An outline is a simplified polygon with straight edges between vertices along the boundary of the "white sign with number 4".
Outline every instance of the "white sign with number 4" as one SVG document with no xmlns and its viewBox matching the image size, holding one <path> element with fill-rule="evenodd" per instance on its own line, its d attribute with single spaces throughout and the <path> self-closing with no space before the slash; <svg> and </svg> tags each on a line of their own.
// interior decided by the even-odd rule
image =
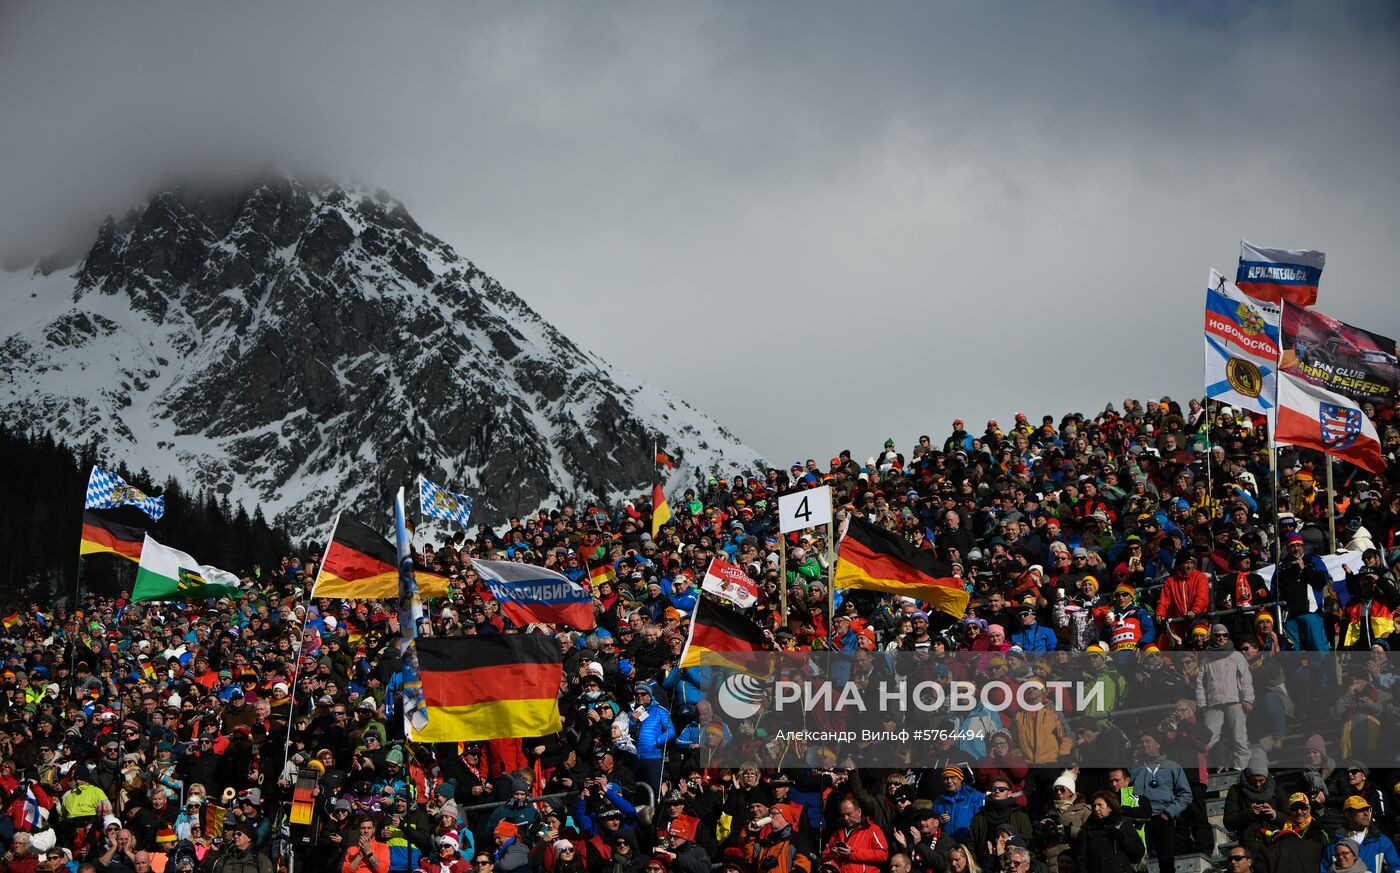
<svg viewBox="0 0 1400 873">
<path fill-rule="evenodd" d="M 830 485 L 780 496 L 778 502 L 779 507 L 780 531 L 783 534 L 830 523 L 832 516 L 832 499 Z"/>
</svg>

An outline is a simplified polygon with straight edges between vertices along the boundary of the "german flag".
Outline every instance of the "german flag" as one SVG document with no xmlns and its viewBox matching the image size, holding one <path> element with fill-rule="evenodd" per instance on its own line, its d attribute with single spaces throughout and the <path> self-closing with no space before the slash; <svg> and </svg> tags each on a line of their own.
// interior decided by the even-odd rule
<svg viewBox="0 0 1400 873">
<path fill-rule="evenodd" d="M 737 612 L 702 596 L 698 601 L 691 623 L 689 636 L 679 663 L 680 667 L 703 666 L 719 666 L 758 676 L 772 675 L 773 665 L 768 641 L 759 625 Z"/>
<path fill-rule="evenodd" d="M 669 469 L 674 469 L 674 458 L 664 450 L 657 450 L 655 459 L 656 463 Z"/>
<path fill-rule="evenodd" d="M 142 529 L 117 523 L 90 511 L 85 511 L 84 515 L 80 545 L 80 555 L 108 553 L 139 563 L 146 532 Z"/>
<path fill-rule="evenodd" d="M 343 515 L 338 518 L 330 543 L 324 553 L 311 596 L 320 597 L 362 599 L 396 599 L 399 595 L 399 579 L 396 548 L 387 539 L 367 525 L 351 517 Z M 447 595 L 449 585 L 446 577 L 415 567 L 415 575 L 421 596 L 438 597 Z"/>
<path fill-rule="evenodd" d="M 553 636 L 530 634 L 451 638 L 418 638 L 415 643 L 428 720 L 424 730 L 410 730 L 414 742 L 469 742 L 503 738 L 550 735 L 562 730 L 558 701 L 563 674 L 562 655 Z"/>
<path fill-rule="evenodd" d="M 652 502 L 653 506 L 651 526 L 651 533 L 654 540 L 657 536 L 661 527 L 671 520 L 672 514 L 664 493 L 662 485 L 658 483 L 653 488 Z"/>
<path fill-rule="evenodd" d="M 589 571 L 590 583 L 595 588 L 602 583 L 614 581 L 617 577 L 616 570 L 611 562 L 604 561 L 594 566 L 591 566 Z"/>
<path fill-rule="evenodd" d="M 846 535 L 840 544 L 834 582 L 837 587 L 872 590 L 912 597 L 929 603 L 934 608 L 956 618 L 964 616 L 970 596 L 956 578 L 940 578 L 943 571 L 941 563 L 929 552 L 917 549 L 898 535 L 856 516 L 852 516 Z"/>
</svg>

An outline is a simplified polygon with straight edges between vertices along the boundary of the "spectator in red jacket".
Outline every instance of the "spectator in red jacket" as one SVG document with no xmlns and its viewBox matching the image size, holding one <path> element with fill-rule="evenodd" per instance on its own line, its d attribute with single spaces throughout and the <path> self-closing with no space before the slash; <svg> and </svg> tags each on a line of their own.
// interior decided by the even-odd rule
<svg viewBox="0 0 1400 873">
<path fill-rule="evenodd" d="M 1181 647 L 1183 637 L 1198 615 L 1209 610 L 1209 584 L 1207 576 L 1195 568 L 1194 558 L 1184 550 L 1177 554 L 1172 575 L 1165 580 L 1157 602 L 1156 617 L 1164 625 L 1165 639 L 1158 642 L 1169 642 L 1172 649 Z"/>
<path fill-rule="evenodd" d="M 889 844 L 885 834 L 879 826 L 865 819 L 858 804 L 849 798 L 841 802 L 839 809 L 840 824 L 829 840 L 821 857 L 821 862 L 835 865 L 839 873 L 880 873 L 889 857 Z"/>
</svg>

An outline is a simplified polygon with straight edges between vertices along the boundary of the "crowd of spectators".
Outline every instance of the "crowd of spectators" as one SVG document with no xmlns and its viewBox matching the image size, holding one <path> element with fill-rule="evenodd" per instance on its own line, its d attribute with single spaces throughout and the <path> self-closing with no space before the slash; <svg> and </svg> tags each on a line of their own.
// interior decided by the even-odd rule
<svg viewBox="0 0 1400 873">
<path fill-rule="evenodd" d="M 241 600 L 149 604 L 86 593 L 76 604 L 27 604 L 5 620 L 1 762 L 0 871 L 263 873 L 279 868 L 368 873 L 495 871 L 764 871 L 994 873 L 1139 871 L 1149 853 L 1170 873 L 1178 852 L 1226 846 L 1229 873 L 1371 873 L 1400 868 L 1394 845 L 1400 785 L 1370 763 L 1393 756 L 1390 645 L 1400 593 L 1391 569 L 1400 553 L 1400 492 L 1383 476 L 1336 464 L 1327 492 L 1327 457 L 1287 449 L 1273 456 L 1262 421 L 1243 412 L 1163 399 L 1080 415 L 964 426 L 901 451 L 891 439 L 875 454 L 709 478 L 670 495 L 672 519 L 653 537 L 645 498 L 616 507 L 569 505 L 422 545 L 421 560 L 452 578 L 451 597 L 430 603 L 435 635 L 554 633 L 563 651 L 562 730 L 554 735 L 426 746 L 403 741 L 395 604 L 306 598 L 319 555 L 248 567 Z M 764 735 L 761 718 L 730 720 L 709 705 L 716 669 L 677 666 L 706 566 L 716 556 L 735 563 L 757 582 L 759 602 L 746 611 L 783 651 L 843 654 L 867 668 L 900 653 L 978 653 L 988 675 L 1032 685 L 1071 668 L 1113 690 L 1099 712 L 948 716 L 963 738 L 909 751 L 905 767 L 861 767 L 854 746 L 799 746 Z M 775 498 L 793 489 L 830 484 L 840 518 L 854 512 L 905 537 L 966 586 L 971 604 L 961 617 L 892 595 L 841 590 L 830 613 L 827 531 L 778 536 Z M 540 563 L 593 588 L 597 631 L 512 626 L 471 567 L 472 556 Z M 1214 772 L 1231 773 L 1223 839 L 1209 827 L 1202 796 Z M 1289 733 L 1310 714 L 1347 726 L 1344 749 Z M 1376 418 L 1388 464 L 1396 464 L 1400 435 L 1385 409 Z M 1292 742 L 1306 761 L 1287 772 L 1268 763 Z M 714 766 L 717 748 L 741 749 L 742 765 Z M 1082 765 L 1087 750 L 1119 760 L 1118 767 Z M 1339 668 L 1327 650 L 1352 650 L 1361 659 Z M 589 568 L 608 565 L 617 577 L 593 585 Z M 1323 562 L 1340 549 L 1355 560 Z"/>
</svg>

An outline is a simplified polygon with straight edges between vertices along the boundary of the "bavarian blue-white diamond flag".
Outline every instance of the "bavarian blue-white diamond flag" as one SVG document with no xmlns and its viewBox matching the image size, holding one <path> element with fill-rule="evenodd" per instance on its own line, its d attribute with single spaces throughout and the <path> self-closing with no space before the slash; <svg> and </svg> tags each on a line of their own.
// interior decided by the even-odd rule
<svg viewBox="0 0 1400 873">
<path fill-rule="evenodd" d="M 473 504 L 469 496 L 448 491 L 420 476 L 420 504 L 423 515 L 457 522 L 465 527 L 468 523 Z"/>
<path fill-rule="evenodd" d="M 94 466 L 91 472 L 86 494 L 85 509 L 111 509 L 127 505 L 135 506 L 144 512 L 154 520 L 158 521 L 164 515 L 164 497 L 150 497 L 139 489 L 128 484 L 116 474 Z"/>
<path fill-rule="evenodd" d="M 1210 270 L 1204 328 L 1205 362 L 1205 385 L 1207 397 L 1273 418 L 1276 407 L 1280 312 L 1276 305 L 1248 297 L 1216 271 Z"/>
</svg>

